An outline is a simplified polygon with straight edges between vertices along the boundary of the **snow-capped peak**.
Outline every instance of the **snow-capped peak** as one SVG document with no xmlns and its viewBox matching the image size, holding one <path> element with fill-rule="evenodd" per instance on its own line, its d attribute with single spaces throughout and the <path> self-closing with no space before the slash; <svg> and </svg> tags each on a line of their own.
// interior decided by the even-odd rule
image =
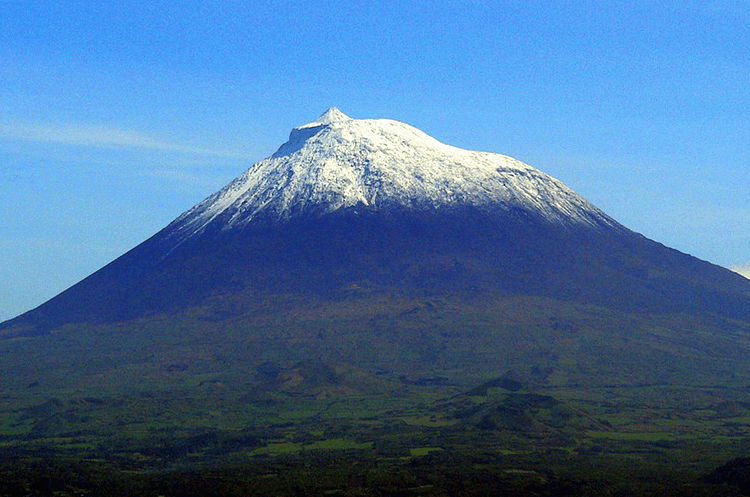
<svg viewBox="0 0 750 497">
<path fill-rule="evenodd" d="M 175 220 L 171 226 L 182 237 L 189 237 L 206 229 L 209 225 L 221 230 L 244 226 L 259 220 L 281 222 L 300 216 L 313 217 L 348 208 L 377 211 L 392 208 L 423 211 L 445 208 L 468 206 L 484 210 L 523 210 L 556 224 L 566 225 L 617 226 L 616 222 L 557 180 L 521 162 L 499 154 L 469 151 L 447 145 L 404 123 L 385 119 L 351 119 L 333 106 L 315 121 L 292 130 L 289 140 L 270 157 L 257 163 L 228 185 Z"/>
<path fill-rule="evenodd" d="M 316 120 L 312 122 L 299 127 L 298 129 L 302 129 L 327 125 L 337 122 L 348 121 L 352 119 L 339 110 L 339 109 L 335 107 L 331 107 Z"/>
</svg>

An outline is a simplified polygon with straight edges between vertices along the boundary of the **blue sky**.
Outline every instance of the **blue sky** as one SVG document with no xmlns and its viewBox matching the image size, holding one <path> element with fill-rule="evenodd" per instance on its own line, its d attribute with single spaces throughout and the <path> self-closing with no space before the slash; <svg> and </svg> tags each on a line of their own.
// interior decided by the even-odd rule
<svg viewBox="0 0 750 497">
<path fill-rule="evenodd" d="M 0 319 L 9 318 L 42 303 L 155 233 L 172 219 L 278 148 L 293 127 L 311 121 L 332 105 L 355 118 L 385 117 L 404 121 L 451 145 L 512 155 L 556 177 L 627 226 L 665 244 L 726 267 L 750 265 L 750 4 L 742 1 L 425 1 L 417 3 L 381 1 L 132 1 L 124 2 L 0 0 L 0 282 Z"/>
</svg>

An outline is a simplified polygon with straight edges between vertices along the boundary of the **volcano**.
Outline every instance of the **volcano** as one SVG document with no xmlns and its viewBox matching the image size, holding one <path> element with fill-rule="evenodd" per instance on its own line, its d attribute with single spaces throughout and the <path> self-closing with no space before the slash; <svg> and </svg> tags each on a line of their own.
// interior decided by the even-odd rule
<svg viewBox="0 0 750 497">
<path fill-rule="evenodd" d="M 332 108 L 314 122 L 295 128 L 279 150 L 179 217 L 142 244 L 44 304 L 0 326 L 0 495 L 19 495 L 513 495 L 724 495 L 734 480 L 712 478 L 747 446 L 750 373 L 750 281 L 735 273 L 664 246 L 626 228 L 555 179 L 510 157 L 450 147 L 403 123 L 387 120 L 356 120 Z"/>
<path fill-rule="evenodd" d="M 313 357 L 362 364 L 428 370 L 438 364 L 461 371 L 503 370 L 534 365 L 537 371 L 555 371 L 581 378 L 602 367 L 639 367 L 627 374 L 662 376 L 664 361 L 685 371 L 715 356 L 728 372 L 748 346 L 745 336 L 750 327 L 750 281 L 730 271 L 666 247 L 627 229 L 557 180 L 522 162 L 497 154 L 469 151 L 443 144 L 409 125 L 386 119 L 352 119 L 333 107 L 313 122 L 294 129 L 279 150 L 185 213 L 139 246 L 41 306 L 0 325 L 0 337 L 17 338 L 76 333 L 76 329 L 140 326 L 150 322 L 181 322 L 186 334 L 218 334 L 211 343 L 218 348 L 223 330 L 232 329 L 251 342 L 244 359 L 260 364 L 268 360 L 301 360 Z"/>
</svg>

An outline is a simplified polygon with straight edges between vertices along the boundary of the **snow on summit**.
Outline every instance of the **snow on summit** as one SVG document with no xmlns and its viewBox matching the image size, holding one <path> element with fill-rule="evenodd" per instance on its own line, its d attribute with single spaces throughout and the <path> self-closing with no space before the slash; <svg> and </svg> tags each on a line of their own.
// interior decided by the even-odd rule
<svg viewBox="0 0 750 497">
<path fill-rule="evenodd" d="M 317 127 L 317 126 L 333 124 L 334 122 L 349 121 L 352 119 L 339 110 L 339 109 L 335 107 L 331 107 L 315 121 L 302 126 L 298 129 L 304 128 Z"/>
<path fill-rule="evenodd" d="M 176 219 L 171 226 L 185 236 L 200 232 L 210 226 L 224 230 L 258 221 L 284 221 L 299 216 L 319 216 L 346 208 L 381 210 L 391 208 L 428 210 L 459 206 L 470 206 L 482 209 L 520 209 L 537 214 L 554 223 L 568 225 L 618 225 L 614 221 L 559 181 L 524 163 L 499 154 L 469 151 L 444 144 L 408 124 L 386 119 L 351 119 L 336 108 L 331 108 L 315 121 L 293 129 L 288 140 L 272 156 L 257 163 L 225 187 Z"/>
</svg>

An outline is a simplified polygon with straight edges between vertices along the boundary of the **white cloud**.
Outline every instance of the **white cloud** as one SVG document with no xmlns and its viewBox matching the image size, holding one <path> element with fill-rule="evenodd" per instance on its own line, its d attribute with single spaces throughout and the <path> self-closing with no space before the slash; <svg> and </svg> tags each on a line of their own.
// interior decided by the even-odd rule
<svg viewBox="0 0 750 497">
<path fill-rule="evenodd" d="M 743 265 L 739 265 L 731 266 L 729 269 L 749 279 L 750 279 L 750 262 L 747 263 Z"/>
<path fill-rule="evenodd" d="M 142 134 L 105 126 L 95 126 L 75 124 L 43 124 L 16 122 L 0 122 L 0 138 L 26 141 L 50 143 L 87 147 L 104 148 L 119 148 L 123 147 L 195 155 L 234 158 L 246 158 L 243 154 L 231 151 L 208 149 L 161 141 Z"/>
</svg>

